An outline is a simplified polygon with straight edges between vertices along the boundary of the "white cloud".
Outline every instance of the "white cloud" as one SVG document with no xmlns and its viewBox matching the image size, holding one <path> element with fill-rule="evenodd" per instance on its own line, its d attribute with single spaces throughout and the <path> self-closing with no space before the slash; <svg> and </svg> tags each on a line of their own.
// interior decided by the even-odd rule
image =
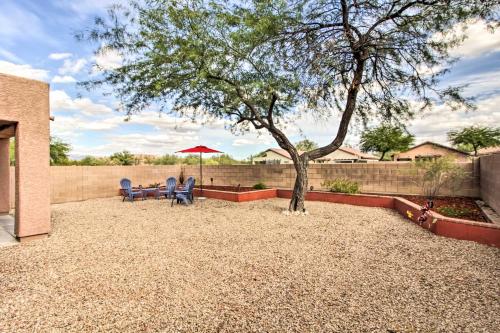
<svg viewBox="0 0 500 333">
<path fill-rule="evenodd" d="M 93 69 L 94 72 L 98 72 L 104 70 L 112 70 L 117 68 L 121 66 L 123 59 L 119 52 L 113 49 L 105 48 L 101 48 L 101 51 L 97 53 L 95 57 L 94 56 L 95 66 Z"/>
<path fill-rule="evenodd" d="M 268 135 L 257 135 L 253 133 L 251 134 L 247 134 L 248 138 L 238 138 L 233 140 L 232 145 L 233 146 L 237 147 L 246 146 L 251 146 L 262 145 L 273 146 L 277 145 L 273 139 Z"/>
<path fill-rule="evenodd" d="M 78 58 L 80 59 L 73 60 L 69 59 L 65 59 L 62 67 L 58 70 L 59 74 L 63 75 L 68 74 L 76 74 L 80 72 L 85 66 L 87 64 L 87 60 L 83 58 Z"/>
<path fill-rule="evenodd" d="M 496 28 L 494 32 L 488 31 L 486 23 L 483 21 L 479 21 L 475 23 L 466 25 L 465 35 L 467 35 L 467 39 L 459 46 L 451 50 L 451 54 L 455 56 L 461 56 L 470 58 L 479 56 L 483 56 L 487 54 L 500 51 L 500 31 Z M 457 34 L 462 34 L 463 25 L 455 27 L 452 31 Z"/>
<path fill-rule="evenodd" d="M 66 75 L 62 76 L 57 75 L 55 76 L 54 76 L 51 82 L 56 83 L 72 83 L 76 82 L 76 79 L 71 76 Z"/>
<path fill-rule="evenodd" d="M 444 144 L 449 144 L 447 141 L 447 132 L 453 129 L 457 129 L 472 125 L 483 125 L 490 126 L 493 124 L 500 124 L 500 109 L 497 108 L 500 103 L 500 96 L 495 96 L 491 98 L 483 100 L 477 103 L 477 110 L 468 112 L 462 111 L 450 111 L 445 104 L 436 107 L 431 111 L 424 114 L 420 117 L 414 120 L 409 128 L 410 132 L 414 134 L 418 142 L 429 141 L 433 141 Z"/>
<path fill-rule="evenodd" d="M 107 131 L 115 129 L 124 122 L 123 117 L 113 117 L 101 119 L 84 118 L 78 115 L 76 116 L 56 116 L 54 121 L 50 125 L 52 134 L 67 140 L 74 141 L 75 138 L 81 137 L 84 131 Z"/>
<path fill-rule="evenodd" d="M 46 81 L 49 75 L 49 71 L 42 69 L 36 69 L 31 66 L 26 64 L 22 65 L 0 60 L 0 72 L 2 73 L 33 79 L 42 81 Z"/>
<path fill-rule="evenodd" d="M 55 111 L 60 110 L 79 111 L 81 114 L 89 116 L 103 115 L 112 113 L 112 109 L 104 104 L 94 103 L 91 99 L 87 98 L 78 98 L 72 99 L 65 91 L 61 90 L 54 90 L 50 92 L 50 103 L 51 109 Z"/>
<path fill-rule="evenodd" d="M 8 60 L 15 63 L 22 63 L 23 61 L 22 59 L 18 57 L 14 54 L 6 49 L 0 48 L 0 56 L 7 60 Z"/>
<path fill-rule="evenodd" d="M 0 44 L 15 45 L 29 41 L 31 45 L 35 40 L 54 45 L 57 43 L 53 37 L 44 30 L 44 23 L 38 15 L 28 9 L 27 6 L 21 6 L 15 1 L 4 0 L 0 2 Z"/>
<path fill-rule="evenodd" d="M 89 147 L 80 145 L 74 145 L 72 154 L 77 155 L 89 155 L 106 156 L 119 151 L 127 150 L 136 154 L 146 154 L 163 155 L 167 153 L 173 153 L 181 149 L 197 144 L 199 139 L 198 134 L 189 132 L 184 134 L 172 133 L 154 133 L 150 134 L 144 133 L 120 134 L 110 135 L 106 136 L 105 144 L 93 147 Z"/>
<path fill-rule="evenodd" d="M 72 56 L 72 53 L 52 53 L 49 55 L 49 59 L 56 60 L 61 60 L 69 58 Z"/>
<path fill-rule="evenodd" d="M 202 128 L 219 129 L 224 127 L 224 121 L 216 119 L 217 120 L 209 120 L 203 117 L 198 117 L 196 121 L 186 117 L 177 117 L 153 111 L 145 111 L 136 115 L 135 115 L 130 119 L 130 123 L 135 124 L 149 125 L 153 126 L 157 129 L 172 129 L 181 132 L 192 131 L 196 131 Z"/>
</svg>

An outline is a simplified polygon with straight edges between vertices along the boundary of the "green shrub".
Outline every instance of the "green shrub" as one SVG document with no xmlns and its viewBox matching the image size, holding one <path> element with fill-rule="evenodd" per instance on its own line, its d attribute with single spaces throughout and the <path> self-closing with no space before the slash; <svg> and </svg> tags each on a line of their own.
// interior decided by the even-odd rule
<svg viewBox="0 0 500 333">
<path fill-rule="evenodd" d="M 354 194 L 359 192 L 359 184 L 346 178 L 336 178 L 338 179 L 331 180 L 327 180 L 322 183 L 322 186 L 329 189 L 332 192 L 336 192 Z"/>
<path fill-rule="evenodd" d="M 442 206 L 436 209 L 440 214 L 450 217 L 454 217 L 458 218 L 463 217 L 469 215 L 472 211 L 469 209 L 464 207 L 462 208 L 450 206 Z"/>
<path fill-rule="evenodd" d="M 265 184 L 262 182 L 260 182 L 258 183 L 254 185 L 253 184 L 253 189 L 259 190 L 264 189 L 266 189 L 267 188 Z"/>
</svg>

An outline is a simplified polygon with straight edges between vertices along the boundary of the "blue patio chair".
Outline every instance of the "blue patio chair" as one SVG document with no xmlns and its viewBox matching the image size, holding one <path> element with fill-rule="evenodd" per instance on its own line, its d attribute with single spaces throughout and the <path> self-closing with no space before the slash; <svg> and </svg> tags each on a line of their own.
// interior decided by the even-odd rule
<svg viewBox="0 0 500 333">
<path fill-rule="evenodd" d="M 160 189 L 158 192 L 158 196 L 164 195 L 166 199 L 173 198 L 174 194 L 174 190 L 176 189 L 176 178 L 174 177 L 169 177 L 166 181 L 166 188 L 164 189 Z"/>
<path fill-rule="evenodd" d="M 124 190 L 122 203 L 125 199 L 129 198 L 128 199 L 133 202 L 135 197 L 141 197 L 144 201 L 144 198 L 142 190 L 138 189 L 139 190 L 135 189 L 132 188 L 132 184 L 130 180 L 126 178 L 124 178 L 120 180 L 120 182 L 121 188 Z"/>
<path fill-rule="evenodd" d="M 175 194 L 175 198 L 172 199 L 172 206 L 175 199 L 177 200 L 177 203 L 181 203 L 181 202 L 187 205 L 187 204 L 191 203 L 192 205 L 194 199 L 193 195 L 193 191 L 195 183 L 195 179 L 193 177 L 189 177 L 187 181 L 186 180 L 186 184 L 182 190 L 176 190 Z"/>
</svg>

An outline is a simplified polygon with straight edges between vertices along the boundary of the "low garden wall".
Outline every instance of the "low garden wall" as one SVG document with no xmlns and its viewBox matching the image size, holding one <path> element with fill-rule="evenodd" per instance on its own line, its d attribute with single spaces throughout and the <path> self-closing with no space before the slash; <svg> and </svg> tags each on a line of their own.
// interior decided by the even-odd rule
<svg viewBox="0 0 500 333">
<path fill-rule="evenodd" d="M 500 226 L 490 223 L 484 223 L 466 220 L 447 217 L 432 211 L 432 216 L 422 226 L 437 235 L 456 239 L 473 241 L 497 247 L 500 247 Z M 388 208 L 396 210 L 402 216 L 414 223 L 418 224 L 417 218 L 421 215 L 420 206 L 403 198 L 387 196 L 367 195 L 352 195 L 324 192 L 309 192 L 306 196 L 306 200 L 329 202 L 363 206 Z M 291 198 L 292 190 L 281 189 L 276 192 L 279 198 Z"/>
<path fill-rule="evenodd" d="M 480 170 L 480 186 L 481 198 L 492 208 L 500 215 L 500 153 L 490 155 L 481 157 L 479 160 Z"/>
</svg>

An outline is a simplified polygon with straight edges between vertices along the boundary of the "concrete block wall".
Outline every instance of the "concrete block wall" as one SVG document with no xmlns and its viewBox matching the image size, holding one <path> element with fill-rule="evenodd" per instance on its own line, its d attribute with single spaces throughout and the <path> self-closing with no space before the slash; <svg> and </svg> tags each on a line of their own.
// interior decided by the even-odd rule
<svg viewBox="0 0 500 333">
<path fill-rule="evenodd" d="M 500 153 L 480 157 L 479 162 L 480 172 L 481 198 L 492 208 L 498 213 L 500 214 Z"/>
<path fill-rule="evenodd" d="M 185 178 L 194 175 L 199 185 L 199 166 L 152 166 L 146 165 L 142 166 L 51 166 L 51 203 L 58 203 L 104 197 L 117 196 L 120 178 L 130 178 L 134 186 L 141 184 L 145 186 L 157 182 L 164 183 L 166 178 L 171 176 L 178 177 L 183 170 Z M 367 193 L 396 194 L 420 194 L 420 189 L 416 184 L 417 176 L 409 172 L 410 164 L 403 162 L 389 162 L 387 163 L 352 164 L 318 164 L 309 166 L 309 186 L 313 186 L 315 190 L 322 190 L 321 184 L 327 179 L 346 178 L 356 181 L 361 185 L 362 192 Z M 259 182 L 265 183 L 268 187 L 279 188 L 293 188 L 296 174 L 293 165 L 225 165 L 220 166 L 203 166 L 203 181 L 204 185 L 210 185 L 213 177 L 213 185 L 252 186 Z M 471 175 L 458 190 L 443 189 L 441 195 L 451 195 L 475 197 L 479 197 L 479 169 L 474 163 L 461 163 L 460 165 Z M 11 184 L 14 184 L 14 169 L 11 167 Z M 14 207 L 14 195 L 11 189 L 11 206 Z"/>
</svg>

